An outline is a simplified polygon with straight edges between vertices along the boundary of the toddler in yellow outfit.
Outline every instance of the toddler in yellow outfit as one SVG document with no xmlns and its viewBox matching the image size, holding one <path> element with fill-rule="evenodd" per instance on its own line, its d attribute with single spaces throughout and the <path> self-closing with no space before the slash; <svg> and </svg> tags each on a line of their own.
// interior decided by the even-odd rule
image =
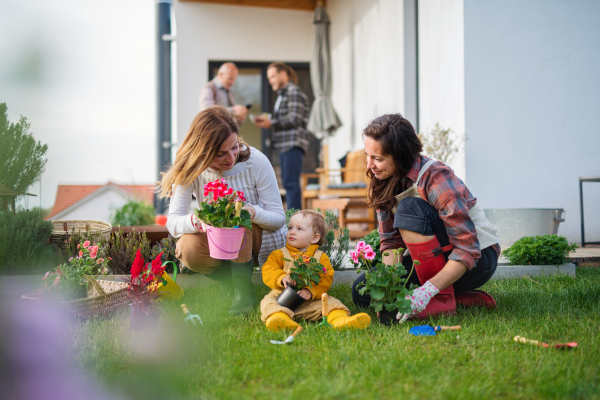
<svg viewBox="0 0 600 400">
<path fill-rule="evenodd" d="M 263 282 L 273 290 L 263 298 L 260 305 L 261 317 L 269 330 L 276 331 L 283 329 L 295 329 L 298 325 L 293 319 L 302 318 L 308 321 L 319 321 L 322 316 L 322 309 L 321 296 L 329 290 L 333 280 L 334 272 L 328 256 L 318 249 L 324 240 L 326 229 L 324 217 L 320 213 L 310 210 L 304 210 L 296 213 L 291 217 L 286 238 L 286 247 L 272 252 L 262 268 Z M 299 290 L 297 294 L 305 300 L 294 311 L 277 303 L 277 298 L 288 285 L 293 287 L 297 284 L 290 278 L 290 269 L 294 265 L 283 258 L 290 259 L 293 254 L 304 254 L 315 258 L 326 268 L 327 273 L 322 275 L 319 283 L 310 287 Z M 368 327 L 371 320 L 369 314 L 361 313 L 352 316 L 348 308 L 336 298 L 329 296 L 327 320 L 335 329 L 362 329 Z"/>
</svg>

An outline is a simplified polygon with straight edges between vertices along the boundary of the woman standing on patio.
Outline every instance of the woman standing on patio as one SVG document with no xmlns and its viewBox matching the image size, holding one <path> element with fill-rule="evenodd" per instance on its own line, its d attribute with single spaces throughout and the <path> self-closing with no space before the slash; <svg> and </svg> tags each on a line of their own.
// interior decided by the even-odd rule
<svg viewBox="0 0 600 400">
<path fill-rule="evenodd" d="M 438 314 L 455 315 L 457 303 L 466 306 L 480 306 L 495 307 L 496 303 L 490 295 L 477 289 L 489 280 L 495 272 L 500 253 L 499 240 L 496 236 L 496 229 L 486 218 L 470 191 L 447 165 L 421 155 L 422 145 L 410 122 L 398 114 L 382 115 L 370 122 L 363 132 L 367 166 L 367 174 L 370 179 L 368 195 L 369 205 L 377 209 L 381 242 L 381 251 L 388 250 L 389 255 L 383 257 L 384 264 L 391 264 L 393 259 L 392 249 L 405 248 L 411 253 L 403 256 L 403 263 L 409 272 L 415 259 L 421 263 L 415 266 L 416 277 L 413 273 L 408 282 L 419 285 L 410 297 L 412 313 L 396 316 L 402 322 L 411 317 L 424 318 Z M 352 292 L 354 301 L 357 305 L 368 306 L 371 298 L 358 294 L 357 285 L 365 279 L 363 273 L 354 283 Z"/>
<path fill-rule="evenodd" d="M 219 298 L 226 299 L 233 291 L 234 297 L 229 313 L 236 315 L 246 312 L 257 302 L 253 284 L 251 279 L 256 257 L 259 264 L 263 264 L 271 252 L 284 246 L 286 233 L 285 215 L 274 170 L 266 156 L 256 149 L 246 144 L 239 135 L 238 126 L 233 116 L 224 107 L 212 106 L 201 111 L 194 119 L 186 137 L 177 153 L 174 165 L 163 174 L 159 187 L 161 197 L 171 197 L 167 223 L 168 231 L 175 237 L 179 237 L 176 248 L 176 256 L 187 268 L 209 276 L 220 283 Z M 247 243 L 236 260 L 227 261 L 214 259 L 209 256 L 207 236 L 195 214 L 187 213 L 193 194 L 200 203 L 204 198 L 204 184 L 224 177 L 231 189 L 243 192 L 247 200 L 245 207 L 252 217 L 252 234 L 247 236 Z"/>
</svg>

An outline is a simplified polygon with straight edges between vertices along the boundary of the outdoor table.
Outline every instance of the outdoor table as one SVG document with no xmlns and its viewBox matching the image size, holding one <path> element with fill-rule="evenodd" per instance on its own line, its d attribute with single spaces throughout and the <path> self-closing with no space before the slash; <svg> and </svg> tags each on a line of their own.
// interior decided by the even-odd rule
<svg viewBox="0 0 600 400">
<path fill-rule="evenodd" d="M 581 247 L 585 247 L 586 244 L 600 244 L 600 241 L 592 242 L 585 242 L 584 216 L 583 198 L 582 183 L 585 182 L 600 182 L 600 176 L 593 177 L 580 177 L 579 180 L 580 207 L 581 217 Z"/>
</svg>

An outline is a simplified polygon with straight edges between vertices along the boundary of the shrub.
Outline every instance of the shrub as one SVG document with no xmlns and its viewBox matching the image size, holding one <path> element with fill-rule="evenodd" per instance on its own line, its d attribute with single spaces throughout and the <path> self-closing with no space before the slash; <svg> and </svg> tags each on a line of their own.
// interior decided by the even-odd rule
<svg viewBox="0 0 600 400">
<path fill-rule="evenodd" d="M 158 243 L 153 246 L 151 250 L 151 258 L 153 259 L 158 256 L 158 254 L 162 253 L 162 262 L 171 261 L 179 267 L 181 262 L 175 257 L 176 245 L 178 238 L 173 237 L 169 234 L 168 238 L 164 238 Z M 166 272 L 171 273 L 173 272 L 173 265 L 169 263 L 166 267 Z M 186 268 L 184 271 L 192 271 Z"/>
<path fill-rule="evenodd" d="M 447 164 L 453 160 L 465 139 L 460 137 L 453 139 L 452 136 L 453 131 L 449 128 L 445 129 L 436 123 L 435 127 L 427 132 L 418 134 L 418 138 L 422 141 L 424 153 L 431 158 L 435 159 Z"/>
<path fill-rule="evenodd" d="M 578 247 L 575 243 L 569 244 L 565 237 L 554 235 L 544 235 L 532 237 L 524 237 L 518 240 L 511 246 L 502 253 L 509 260 L 511 265 L 556 265 L 565 263 L 568 259 L 569 254 L 575 251 Z"/>
<path fill-rule="evenodd" d="M 39 178 L 44 171 L 47 160 L 45 156 L 48 149 L 47 145 L 35 140 L 33 136 L 29 131 L 30 124 L 25 117 L 21 117 L 18 123 L 10 123 L 8 120 L 6 103 L 0 103 L 0 161 L 0 183 L 13 190 L 20 193 L 26 191 L 29 186 L 40 179 Z M 8 202 L 0 200 L 0 209 L 5 210 L 8 208 Z"/>
<path fill-rule="evenodd" d="M 59 259 L 56 248 L 48 243 L 53 227 L 52 223 L 44 220 L 39 216 L 39 212 L 26 210 L 14 214 L 10 212 L 0 212 L 0 274 L 20 274 L 35 273 L 52 266 L 58 265 Z"/>
<path fill-rule="evenodd" d="M 149 239 L 146 236 L 145 232 L 141 232 L 134 231 L 126 236 L 124 234 L 122 229 L 118 229 L 120 230 L 111 236 L 109 255 L 109 268 L 113 274 L 125 274 L 129 275 L 135 258 L 137 249 L 141 249 L 141 254 L 144 259 L 149 259 L 151 254 L 150 243 Z"/>
<path fill-rule="evenodd" d="M 124 204 L 121 208 L 114 210 L 111 222 L 113 226 L 138 226 L 153 225 L 155 220 L 155 212 L 153 207 L 149 204 L 143 201 L 131 200 Z"/>
<path fill-rule="evenodd" d="M 349 234 L 349 230 L 346 228 L 340 230 L 338 215 L 326 210 L 325 220 L 328 230 L 325 236 L 325 239 L 320 248 L 329 257 L 333 269 L 337 271 L 343 268 L 343 264 L 349 251 L 349 243 L 350 239 Z M 289 225 L 289 220 L 293 214 L 300 210 L 294 209 L 288 209 L 286 212 L 286 225 Z M 318 208 L 317 211 L 321 211 Z M 338 233 L 336 237 L 336 232 Z"/>
</svg>

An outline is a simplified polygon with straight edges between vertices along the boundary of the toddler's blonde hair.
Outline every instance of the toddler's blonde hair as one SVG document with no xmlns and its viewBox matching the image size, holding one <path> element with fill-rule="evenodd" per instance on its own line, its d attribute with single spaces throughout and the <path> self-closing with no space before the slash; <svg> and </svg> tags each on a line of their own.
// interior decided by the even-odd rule
<svg viewBox="0 0 600 400">
<path fill-rule="evenodd" d="M 320 239 L 316 244 L 320 246 L 324 242 L 327 231 L 325 219 L 322 214 L 316 211 L 312 210 L 302 210 L 293 214 L 292 217 L 299 214 L 303 216 L 303 218 L 307 216 L 312 216 L 311 227 L 314 232 L 320 234 Z"/>
</svg>

